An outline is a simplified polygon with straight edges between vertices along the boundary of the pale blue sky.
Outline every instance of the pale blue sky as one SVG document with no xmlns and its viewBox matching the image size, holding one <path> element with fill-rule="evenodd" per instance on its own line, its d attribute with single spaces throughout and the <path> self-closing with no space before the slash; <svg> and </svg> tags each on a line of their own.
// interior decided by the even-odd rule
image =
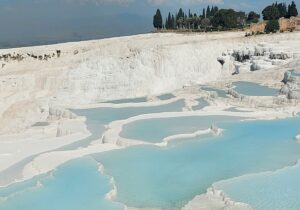
<svg viewBox="0 0 300 210">
<path fill-rule="evenodd" d="M 163 16 L 167 15 L 168 11 L 177 11 L 181 6 L 185 9 L 191 8 L 192 12 L 201 13 L 203 7 L 214 4 L 222 8 L 233 8 L 237 10 L 254 11 L 261 12 L 263 7 L 274 2 L 271 0 L 255 0 L 251 1 L 245 0 L 0 0 L 0 22 L 1 26 L 0 41 L 0 47 L 5 47 L 38 44 L 61 42 L 77 40 L 82 40 L 118 36 L 150 32 L 152 29 L 152 16 L 157 8 L 161 8 Z M 300 5 L 300 0 L 296 0 L 296 4 Z M 288 4 L 292 1 L 286 1 Z"/>
</svg>

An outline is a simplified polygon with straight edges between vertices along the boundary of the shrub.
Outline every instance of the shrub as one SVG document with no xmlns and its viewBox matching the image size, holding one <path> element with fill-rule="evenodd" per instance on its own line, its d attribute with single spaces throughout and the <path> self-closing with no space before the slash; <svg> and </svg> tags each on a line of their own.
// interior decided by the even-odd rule
<svg viewBox="0 0 300 210">
<path fill-rule="evenodd" d="M 274 33 L 278 31 L 280 27 L 279 24 L 278 20 L 269 20 L 266 26 L 265 31 L 267 34 L 270 33 Z"/>
</svg>

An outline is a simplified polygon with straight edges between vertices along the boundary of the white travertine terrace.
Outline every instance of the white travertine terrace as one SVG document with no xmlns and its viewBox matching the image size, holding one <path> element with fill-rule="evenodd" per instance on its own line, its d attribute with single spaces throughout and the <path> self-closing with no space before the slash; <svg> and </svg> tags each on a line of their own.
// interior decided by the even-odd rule
<svg viewBox="0 0 300 210">
<path fill-rule="evenodd" d="M 0 172 L 26 158 L 38 154 L 23 170 L 23 179 L 29 179 L 36 175 L 48 172 L 69 160 L 91 154 L 117 149 L 134 144 L 141 143 L 132 141 L 119 141 L 120 145 L 116 144 L 120 130 L 123 124 L 139 119 L 146 119 L 159 116 L 166 117 L 213 114 L 245 116 L 262 119 L 273 119 L 293 116 L 300 111 L 299 101 L 282 96 L 276 97 L 251 97 L 235 98 L 231 97 L 227 99 L 217 98 L 214 94 L 203 91 L 197 92 L 200 87 L 194 85 L 209 84 L 227 91 L 229 85 L 234 81 L 253 81 L 279 89 L 283 88 L 281 82 L 286 71 L 300 66 L 300 32 L 244 37 L 244 32 L 228 32 L 224 33 L 192 34 L 150 34 L 127 37 L 43 46 L 0 50 L 0 54 L 14 53 L 25 55 L 22 61 L 0 60 Z M 109 126 L 104 139 L 99 139 L 86 147 L 68 151 L 50 151 L 83 139 L 91 134 L 86 127 L 84 119 L 73 114 L 68 108 L 114 107 L 159 105 L 172 102 L 183 97 L 187 103 L 182 113 L 152 114 L 134 117 L 123 121 L 114 122 Z M 148 103 L 127 105 L 97 104 L 102 101 L 124 98 L 131 98 L 145 96 L 154 101 Z M 191 112 L 191 106 L 195 105 L 195 99 L 200 96 L 208 99 L 210 104 L 204 111 Z M 208 200 L 207 206 L 213 205 L 230 208 L 230 205 L 239 205 L 227 199 L 227 203 L 218 200 L 218 196 L 208 193 L 214 204 Z M 175 91 L 178 98 L 160 102 L 154 95 Z M 184 209 L 206 209 L 197 205 L 208 195 L 202 195 L 189 203 Z M 254 112 L 246 112 L 237 114 L 223 111 L 228 108 L 237 106 Z M 37 55 L 52 54 L 52 59 L 36 59 L 29 55 Z M 243 62 L 237 62 L 233 54 L 251 58 Z M 32 126 L 40 122 L 47 122 L 45 126 Z M 186 135 L 188 136 L 200 135 L 201 131 Z M 54 55 L 58 49 L 62 52 L 60 56 Z M 165 138 L 165 142 L 178 136 Z M 249 206 L 241 204 L 242 210 Z M 220 60 L 224 62 L 222 67 Z"/>
</svg>

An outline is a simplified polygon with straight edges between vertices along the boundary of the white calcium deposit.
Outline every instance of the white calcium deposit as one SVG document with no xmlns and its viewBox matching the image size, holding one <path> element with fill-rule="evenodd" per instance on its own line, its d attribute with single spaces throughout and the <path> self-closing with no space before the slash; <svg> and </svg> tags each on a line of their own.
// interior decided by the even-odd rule
<svg viewBox="0 0 300 210">
<path fill-rule="evenodd" d="M 186 105 L 184 112 L 173 115 L 193 115 L 190 108 L 196 98 L 195 94 L 199 89 L 196 85 L 209 83 L 224 89 L 230 82 L 238 80 L 250 80 L 273 86 L 279 89 L 286 70 L 299 66 L 300 32 L 244 37 L 244 32 L 224 32 L 220 33 L 188 34 L 149 34 L 126 37 L 43 46 L 0 50 L 0 56 L 9 54 L 6 59 L 0 59 L 0 173 L 6 169 L 31 156 L 38 155 L 26 165 L 23 171 L 23 179 L 28 179 L 35 175 L 51 171 L 61 164 L 71 159 L 94 153 L 122 148 L 109 138 L 118 136 L 118 132 L 112 132 L 112 128 L 108 129 L 104 139 L 97 140 L 87 147 L 68 151 L 52 151 L 58 148 L 73 143 L 90 135 L 85 124 L 85 119 L 75 115 L 67 108 L 76 107 L 96 107 L 98 102 L 109 100 L 145 96 L 149 99 L 156 99 L 155 95 L 176 91 L 177 96 L 185 99 Z M 268 107 L 271 109 L 251 114 L 242 114 L 258 118 L 286 117 L 299 112 L 299 102 L 285 97 L 270 98 L 246 98 L 242 100 L 238 98 L 219 99 L 211 96 L 208 92 L 203 91 L 197 94 L 207 97 L 210 101 L 210 106 L 202 113 L 221 111 L 233 106 L 238 106 L 246 108 Z M 196 200 L 202 201 L 206 199 L 207 205 L 217 208 L 228 205 L 234 209 L 237 205 L 244 209 L 249 207 L 242 204 L 237 204 L 230 201 L 213 193 L 194 198 L 184 209 L 203 209 Z M 172 99 L 167 102 L 155 101 L 146 104 L 166 104 L 177 99 Z M 246 61 L 239 62 L 234 55 L 246 58 Z M 100 106 L 122 107 L 122 105 L 101 104 Z M 0 185 L 10 184 L 11 181 L 0 180 Z M 41 124 L 45 126 L 33 126 Z M 198 135 L 202 133 L 189 134 Z"/>
</svg>

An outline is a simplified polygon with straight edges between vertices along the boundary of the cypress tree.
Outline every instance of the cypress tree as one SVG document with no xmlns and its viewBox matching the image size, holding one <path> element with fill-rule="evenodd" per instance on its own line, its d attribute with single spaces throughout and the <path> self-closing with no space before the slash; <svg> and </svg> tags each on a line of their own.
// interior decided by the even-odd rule
<svg viewBox="0 0 300 210">
<path fill-rule="evenodd" d="M 172 27 L 172 23 L 173 25 L 171 17 L 171 13 L 169 12 L 167 20 L 168 25 L 168 29 L 171 29 Z"/>
<path fill-rule="evenodd" d="M 202 17 L 205 18 L 206 18 L 205 8 L 204 10 L 203 8 Z"/>
<path fill-rule="evenodd" d="M 274 3 L 272 6 L 267 6 L 262 12 L 264 21 L 265 20 L 270 20 L 279 19 L 279 15 L 280 16 L 278 8 L 277 8 Z"/>
<path fill-rule="evenodd" d="M 298 16 L 298 11 L 296 5 L 294 1 L 292 1 L 291 5 L 288 6 L 288 13 L 287 17 L 289 18 L 293 16 L 296 17 L 294 16 Z"/>
<path fill-rule="evenodd" d="M 177 19 L 184 18 L 184 16 L 185 16 L 183 11 L 182 8 L 180 8 L 177 16 Z"/>
<path fill-rule="evenodd" d="M 208 19 L 211 15 L 211 11 L 209 6 L 208 5 L 206 13 L 206 16 Z"/>
<path fill-rule="evenodd" d="M 253 11 L 252 11 L 248 14 L 247 21 L 249 23 L 255 23 L 259 22 L 260 15 L 256 13 Z"/>
<path fill-rule="evenodd" d="M 219 10 L 219 9 L 216 5 L 215 7 L 215 12 L 216 14 Z"/>
<path fill-rule="evenodd" d="M 176 20 L 173 14 L 171 18 L 172 24 L 172 29 L 176 29 Z"/>
<path fill-rule="evenodd" d="M 211 11 L 211 16 L 214 16 L 216 12 L 215 9 L 215 7 L 213 5 Z"/>
<path fill-rule="evenodd" d="M 211 16 L 214 16 L 215 12 L 215 7 L 213 5 L 211 8 Z"/>
<path fill-rule="evenodd" d="M 153 26 L 157 29 L 162 29 L 163 27 L 163 22 L 161 13 L 159 9 L 157 9 L 156 13 L 153 18 Z"/>
<path fill-rule="evenodd" d="M 279 11 L 280 17 L 286 17 L 287 15 L 287 8 L 285 3 L 281 3 L 277 5 L 277 7 Z"/>
<path fill-rule="evenodd" d="M 165 21 L 165 25 L 164 23 L 165 29 L 169 29 L 168 23 L 168 19 L 166 17 Z"/>
</svg>

